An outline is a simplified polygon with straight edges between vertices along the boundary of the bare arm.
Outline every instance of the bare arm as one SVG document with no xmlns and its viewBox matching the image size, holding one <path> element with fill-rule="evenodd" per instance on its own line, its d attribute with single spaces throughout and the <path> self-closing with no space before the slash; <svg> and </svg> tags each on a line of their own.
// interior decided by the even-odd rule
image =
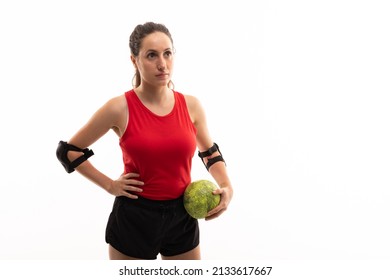
<svg viewBox="0 0 390 280">
<path fill-rule="evenodd" d="M 127 121 L 127 105 L 124 96 L 119 96 L 110 100 L 95 112 L 88 122 L 69 140 L 69 143 L 83 149 L 90 146 L 109 131 L 111 128 L 120 136 L 122 135 L 126 127 Z M 132 198 L 136 198 L 136 196 L 129 193 L 126 191 L 138 192 L 143 190 L 136 186 L 142 186 L 143 183 L 133 178 L 140 176 L 134 173 L 125 174 L 116 180 L 111 179 L 93 166 L 90 161 L 87 160 L 76 168 L 77 171 L 90 180 L 110 193 L 117 196 L 123 195 Z M 69 151 L 67 156 L 71 162 L 82 154 L 78 152 Z"/>
<path fill-rule="evenodd" d="M 228 207 L 233 195 L 233 189 L 230 180 L 228 176 L 227 170 L 224 162 L 219 161 L 212 165 L 209 170 L 210 173 L 217 183 L 221 189 L 216 190 L 213 194 L 221 194 L 221 199 L 220 204 L 214 209 L 209 212 L 206 218 L 208 220 L 215 218 L 221 215 Z M 212 140 L 208 130 L 206 116 L 204 111 L 199 101 L 195 97 L 191 96 L 186 96 L 186 99 L 190 114 L 194 124 L 197 129 L 197 134 L 196 138 L 199 151 L 204 151 L 208 149 L 212 146 L 214 142 Z M 204 159 L 206 165 L 208 159 L 219 155 L 221 154 L 217 151 L 210 156 Z"/>
</svg>

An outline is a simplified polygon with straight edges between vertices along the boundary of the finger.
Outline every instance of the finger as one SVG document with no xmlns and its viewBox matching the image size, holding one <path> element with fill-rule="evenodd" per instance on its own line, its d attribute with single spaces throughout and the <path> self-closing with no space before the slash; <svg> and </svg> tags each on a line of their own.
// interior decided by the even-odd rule
<svg viewBox="0 0 390 280">
<path fill-rule="evenodd" d="M 140 186 L 144 185 L 144 182 L 132 179 L 129 179 L 124 182 L 128 185 L 136 185 Z"/>
<path fill-rule="evenodd" d="M 127 198 L 134 199 L 138 199 L 138 196 L 125 191 L 125 192 L 122 193 L 122 196 L 129 197 Z"/>
<path fill-rule="evenodd" d="M 205 219 L 207 221 L 214 219 L 220 216 L 225 210 L 224 209 L 220 209 L 222 210 L 215 213 L 211 213 L 206 216 Z"/>
<path fill-rule="evenodd" d="M 215 190 L 212 192 L 214 195 L 222 194 L 224 192 L 223 189 L 219 188 Z"/>
<path fill-rule="evenodd" d="M 227 210 L 227 205 L 224 200 L 225 199 L 222 199 L 219 204 L 218 206 L 217 206 L 213 209 L 208 212 L 206 217 L 212 216 L 217 214 L 217 216 L 221 215 L 223 212 Z"/>
<path fill-rule="evenodd" d="M 221 205 L 218 205 L 218 206 L 211 210 L 207 213 L 206 217 L 212 216 L 224 210 L 223 206 L 222 208 Z"/>
<path fill-rule="evenodd" d="M 127 191 L 142 192 L 143 190 L 143 189 L 132 186 L 126 186 L 123 188 Z"/>
<path fill-rule="evenodd" d="M 128 179 L 131 178 L 137 177 L 141 176 L 137 173 L 135 173 L 129 172 L 131 173 L 126 173 L 124 176 L 124 178 Z"/>
</svg>

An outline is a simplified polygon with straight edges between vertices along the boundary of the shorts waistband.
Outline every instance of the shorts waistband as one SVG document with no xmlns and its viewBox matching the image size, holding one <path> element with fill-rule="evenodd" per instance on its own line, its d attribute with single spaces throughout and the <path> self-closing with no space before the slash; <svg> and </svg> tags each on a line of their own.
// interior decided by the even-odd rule
<svg viewBox="0 0 390 280">
<path fill-rule="evenodd" d="M 175 199 L 169 200 L 153 200 L 145 198 L 138 196 L 138 199 L 131 199 L 127 197 L 123 196 L 121 196 L 116 198 L 127 202 L 128 203 L 132 203 L 135 205 L 146 208 L 151 209 L 165 209 L 174 208 L 179 205 L 183 205 L 183 196 L 181 196 Z"/>
</svg>

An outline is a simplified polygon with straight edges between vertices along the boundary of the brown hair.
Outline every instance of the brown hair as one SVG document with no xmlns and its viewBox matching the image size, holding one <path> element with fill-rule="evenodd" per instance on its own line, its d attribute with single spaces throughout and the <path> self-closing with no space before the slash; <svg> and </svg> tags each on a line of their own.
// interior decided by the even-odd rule
<svg viewBox="0 0 390 280">
<path fill-rule="evenodd" d="M 171 35 L 168 29 L 165 25 L 157 23 L 151 22 L 145 22 L 147 23 L 137 25 L 130 36 L 129 43 L 130 50 L 132 55 L 136 58 L 139 54 L 139 53 L 141 46 L 142 41 L 146 36 L 155 32 L 161 32 L 168 36 L 172 43 L 173 44 L 172 36 Z M 132 86 L 138 87 L 140 85 L 141 81 L 140 73 L 139 73 L 138 69 L 136 69 L 135 78 L 136 78 L 135 85 Z"/>
</svg>

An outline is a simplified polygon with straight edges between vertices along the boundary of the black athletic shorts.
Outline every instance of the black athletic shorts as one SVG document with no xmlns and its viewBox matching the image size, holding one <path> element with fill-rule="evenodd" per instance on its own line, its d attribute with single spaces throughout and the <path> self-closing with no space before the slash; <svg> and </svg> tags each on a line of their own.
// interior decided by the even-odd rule
<svg viewBox="0 0 390 280">
<path fill-rule="evenodd" d="M 199 228 L 197 220 L 188 215 L 184 207 L 182 197 L 174 200 L 162 201 L 151 200 L 140 197 L 137 199 L 131 199 L 124 196 L 115 197 L 113 208 L 108 220 L 105 239 L 113 247 L 120 252 L 131 257 L 143 259 L 156 259 L 159 253 L 164 256 L 173 256 L 187 252 L 198 246 L 199 242 Z"/>
</svg>

